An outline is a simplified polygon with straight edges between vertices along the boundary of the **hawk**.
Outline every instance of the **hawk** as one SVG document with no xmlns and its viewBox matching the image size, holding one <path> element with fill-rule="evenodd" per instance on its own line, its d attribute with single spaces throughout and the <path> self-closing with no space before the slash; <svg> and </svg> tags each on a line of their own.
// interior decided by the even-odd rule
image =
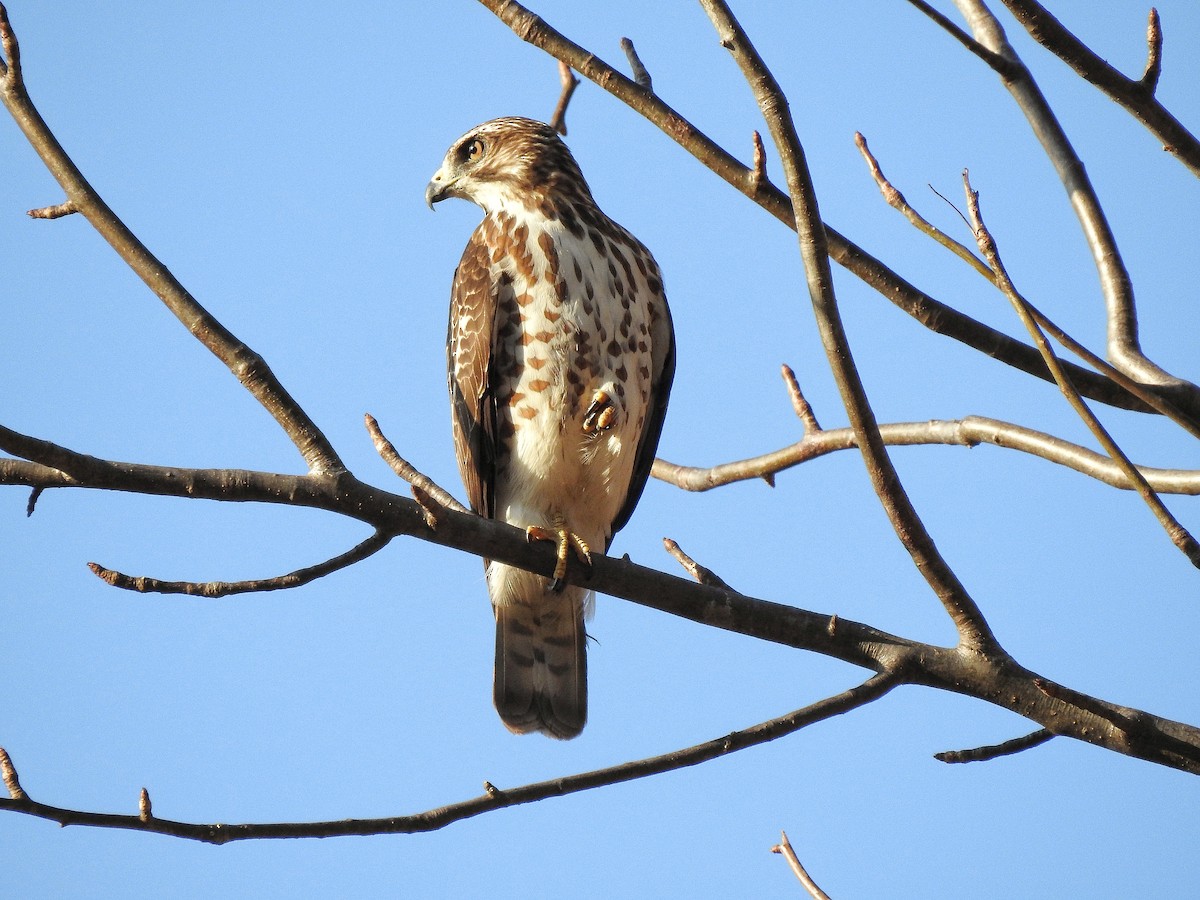
<svg viewBox="0 0 1200 900">
<path fill-rule="evenodd" d="M 674 372 L 674 336 L 659 269 L 647 248 L 598 208 L 571 152 L 550 126 L 525 118 L 499 118 L 475 127 L 453 143 L 425 191 L 428 205 L 452 196 L 476 202 L 486 214 L 467 244 L 453 280 L 448 331 L 448 378 L 456 456 L 473 511 L 526 529 L 529 538 L 554 541 L 558 563 L 550 579 L 493 561 L 485 561 L 488 588 L 497 624 L 493 703 L 507 728 L 516 734 L 538 731 L 559 739 L 573 738 L 583 730 L 587 714 L 585 614 L 591 611 L 592 592 L 563 582 L 570 554 L 590 564 L 590 548 L 608 549 L 615 533 L 626 524 L 643 490 L 655 456 Z"/>
</svg>

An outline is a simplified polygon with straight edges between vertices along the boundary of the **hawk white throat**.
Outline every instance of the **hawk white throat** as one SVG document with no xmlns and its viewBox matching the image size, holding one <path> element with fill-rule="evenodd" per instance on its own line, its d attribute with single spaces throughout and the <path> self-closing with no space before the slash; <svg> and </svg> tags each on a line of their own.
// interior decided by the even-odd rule
<svg viewBox="0 0 1200 900">
<path fill-rule="evenodd" d="M 487 584 L 497 623 L 494 702 L 503 723 L 517 734 L 538 731 L 563 740 L 580 734 L 587 719 L 586 636 L 584 620 L 593 599 L 589 591 L 562 581 L 573 558 L 586 565 L 592 547 L 607 550 L 615 533 L 626 524 L 642 492 L 654 460 L 674 372 L 674 336 L 659 269 L 648 249 L 598 208 L 571 152 L 550 126 L 525 118 L 498 118 L 473 128 L 451 146 L 425 192 L 429 206 L 450 196 L 471 200 L 486 214 L 468 242 L 453 280 L 448 333 L 448 377 L 457 460 L 473 511 L 526 529 L 531 538 L 555 541 L 559 555 L 554 577 L 548 578 L 486 560 Z"/>
</svg>

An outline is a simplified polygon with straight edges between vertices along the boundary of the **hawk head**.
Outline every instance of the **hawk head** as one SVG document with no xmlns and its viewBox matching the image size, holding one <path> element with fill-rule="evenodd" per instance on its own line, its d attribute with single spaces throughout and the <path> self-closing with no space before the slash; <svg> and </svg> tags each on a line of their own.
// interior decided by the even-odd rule
<svg viewBox="0 0 1200 900">
<path fill-rule="evenodd" d="M 477 126 L 458 139 L 447 152 L 441 166 L 428 184 L 425 196 L 429 206 L 448 197 L 459 197 L 475 203 L 488 212 L 514 206 L 536 209 L 551 215 L 562 204 L 592 203 L 590 191 L 572 155 L 555 131 L 548 125 L 531 119 L 512 117 L 495 119 Z"/>
</svg>

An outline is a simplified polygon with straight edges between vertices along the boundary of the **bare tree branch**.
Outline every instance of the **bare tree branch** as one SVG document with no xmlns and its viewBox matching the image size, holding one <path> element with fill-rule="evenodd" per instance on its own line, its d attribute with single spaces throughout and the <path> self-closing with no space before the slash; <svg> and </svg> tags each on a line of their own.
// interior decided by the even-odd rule
<svg viewBox="0 0 1200 900">
<path fill-rule="evenodd" d="M 948 764 L 959 764 L 982 761 L 988 761 L 1007 755 L 1011 755 L 1038 746 L 1052 739 L 1055 735 L 1047 729 L 1042 728 L 1026 735 L 995 745 L 984 746 L 967 750 L 947 751 L 934 754 L 935 759 Z"/>
<path fill-rule="evenodd" d="M 964 586 L 940 554 L 903 489 L 880 435 L 878 426 L 855 367 L 834 294 L 824 227 L 819 217 L 816 197 L 805 158 L 781 89 L 723 0 L 700 0 L 719 35 L 722 45 L 732 53 L 756 98 L 783 161 L 789 191 L 796 214 L 796 226 L 814 312 L 827 358 L 837 383 L 873 487 L 897 535 L 920 572 L 946 608 L 966 646 L 985 654 L 1004 654 L 985 618 Z"/>
<path fill-rule="evenodd" d="M 982 0 L 955 0 L 977 40 L 993 52 L 1007 59 L 1013 68 L 1001 80 L 1027 119 L 1059 177 L 1077 216 L 1097 269 L 1106 310 L 1107 332 L 1107 354 L 1112 364 L 1141 383 L 1178 386 L 1182 381 L 1167 373 L 1145 357 L 1140 347 L 1132 283 L 1101 205 L 1082 163 L 1038 86 L 1007 40 L 1003 28 Z"/>
<path fill-rule="evenodd" d="M 1022 301 L 1040 328 L 1050 333 L 1061 345 L 1158 412 L 1174 421 L 1194 436 L 1200 439 L 1200 421 L 1178 409 L 1168 400 L 1154 393 L 1093 353 L 1061 329 L 1026 299 L 1022 297 Z M 867 161 L 872 175 L 889 205 L 901 212 L 914 227 L 957 255 L 999 289 L 999 281 L 990 267 L 964 245 L 944 233 L 919 214 L 908 202 L 903 195 L 884 175 L 878 162 L 871 152 L 861 134 L 856 134 L 856 143 Z M 955 208 L 969 228 L 972 224 Z M 948 198 L 942 197 L 949 204 Z"/>
<path fill-rule="evenodd" d="M 393 535 L 376 531 L 373 535 L 346 552 L 316 565 L 300 569 L 284 575 L 263 579 L 234 582 L 205 582 L 167 581 L 141 576 L 129 576 L 92 562 L 86 564 L 93 573 L 112 586 L 126 590 L 145 593 L 181 594 L 211 598 L 217 598 L 249 592 L 265 592 L 300 587 L 326 575 L 357 563 L 379 551 L 389 543 Z"/>
<path fill-rule="evenodd" d="M 1166 507 L 1150 485 L 1083 401 L 1063 370 L 1056 356 L 1025 303 L 1012 284 L 999 254 L 995 240 L 984 224 L 979 205 L 978 193 L 972 189 L 968 174 L 964 171 L 963 177 L 972 224 L 981 253 L 985 256 L 996 277 L 998 284 L 1010 300 L 1034 341 L 1039 348 L 1067 400 L 1133 485 L 1174 543 L 1194 565 L 1200 568 L 1200 545 Z"/>
<path fill-rule="evenodd" d="M 1118 464 L 1107 456 L 1056 437 L 1015 424 L 981 416 L 967 416 L 962 419 L 880 424 L 881 439 L 889 446 L 943 445 L 973 447 L 983 444 L 1020 451 L 1069 468 L 1116 488 L 1132 491 L 1134 487 Z M 709 467 L 684 466 L 661 459 L 656 459 L 652 473 L 654 477 L 687 490 L 701 492 L 739 481 L 763 478 L 832 453 L 857 448 L 857 441 L 851 428 L 808 431 L 801 440 L 773 452 Z M 1200 471 L 1137 467 L 1143 478 L 1159 493 L 1200 495 Z"/>
<path fill-rule="evenodd" d="M 297 447 L 312 473 L 342 472 L 346 468 L 323 433 L 283 387 L 262 357 L 233 335 L 186 290 L 165 265 L 154 256 L 95 191 L 60 144 L 30 99 L 21 76 L 18 44 L 4 7 L 0 4 L 0 43 L 9 62 L 0 83 L 0 98 L 36 152 L 67 195 L 66 205 L 79 212 L 194 336 L 229 368 L 238 380 L 274 418 Z"/>
<path fill-rule="evenodd" d="M 911 640 L 841 617 L 831 629 L 831 616 L 756 598 L 730 590 L 698 584 L 623 560 L 594 554 L 590 572 L 569 568 L 566 580 L 639 605 L 727 631 L 829 656 L 878 672 L 894 672 L 902 681 L 971 696 L 1009 709 L 1059 734 L 1171 767 L 1200 774 L 1200 729 L 1097 699 L 1091 701 L 1123 722 L 1135 714 L 1145 718 L 1147 739 L 1134 741 L 1110 719 L 1078 704 L 1060 703 L 1033 684 L 1038 677 L 1003 654 L 983 655 L 965 645 L 948 649 Z M 287 475 L 239 470 L 184 469 L 115 462 L 92 457 L 0 427 L 0 451 L 34 458 L 30 463 L 0 460 L 0 483 L 110 490 L 236 502 L 258 502 L 319 509 L 364 522 L 382 533 L 410 536 L 549 576 L 555 565 L 554 550 L 542 542 L 528 542 L 523 530 L 496 521 L 447 509 L 440 513 L 436 532 L 429 529 L 418 503 L 360 482 L 347 472 L 339 476 Z M 54 464 L 36 458 L 40 451 Z"/>
<path fill-rule="evenodd" d="M 1157 11 L 1152 8 L 1149 15 L 1148 34 L 1148 57 L 1145 71 L 1140 79 L 1131 79 L 1120 72 L 1082 42 L 1036 0 L 1002 0 L 1011 13 L 1026 29 L 1032 37 L 1083 77 L 1128 111 L 1162 143 L 1163 149 L 1176 157 L 1195 175 L 1200 176 L 1200 141 L 1165 108 L 1154 95 L 1161 69 L 1162 32 Z"/>
<path fill-rule="evenodd" d="M 36 802 L 20 789 L 8 754 L 0 748 L 0 765 L 12 798 L 0 798 L 0 809 L 55 821 L 62 825 L 84 825 L 154 833 L 214 844 L 253 839 L 306 838 L 428 832 L 491 811 L 629 781 L 695 765 L 788 735 L 805 727 L 868 704 L 888 693 L 899 681 L 894 673 L 878 674 L 858 686 L 775 719 L 688 748 L 611 767 L 507 789 L 485 783 L 485 793 L 473 799 L 410 815 L 370 819 L 346 819 L 322 822 L 255 824 L 205 824 L 180 822 L 149 815 L 148 801 L 137 816 L 79 811 Z"/>
</svg>

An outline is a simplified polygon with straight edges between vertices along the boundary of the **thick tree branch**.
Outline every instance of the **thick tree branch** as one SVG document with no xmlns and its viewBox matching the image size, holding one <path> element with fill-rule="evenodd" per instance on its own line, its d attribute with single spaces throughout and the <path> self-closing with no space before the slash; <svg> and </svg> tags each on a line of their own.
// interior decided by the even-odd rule
<svg viewBox="0 0 1200 900">
<path fill-rule="evenodd" d="M 1115 68 L 1081 41 L 1036 0 L 1001 0 L 1031 36 L 1075 71 L 1128 111 L 1162 143 L 1164 150 L 1174 155 L 1195 175 L 1200 176 L 1200 142 L 1154 95 L 1161 69 L 1162 33 L 1157 11 L 1150 9 L 1147 39 L 1148 55 L 1145 71 L 1140 79 L 1129 78 Z"/>
<path fill-rule="evenodd" d="M 759 599 L 728 589 L 699 584 L 635 564 L 595 553 L 590 573 L 569 568 L 566 580 L 707 626 L 799 649 L 816 652 L 877 672 L 898 672 L 901 681 L 975 697 L 1015 712 L 1061 735 L 1186 771 L 1200 773 L 1200 729 L 1097 699 L 1091 709 L 1051 697 L 1034 683 L 1039 677 L 1003 655 L 981 655 L 967 647 L 945 648 L 906 639 L 857 622 Z M 287 475 L 239 470 L 182 469 L 102 460 L 0 428 L 0 451 L 33 458 L 30 463 L 0 461 L 0 483 L 109 490 L 235 502 L 259 502 L 323 510 L 366 523 L 384 534 L 409 536 L 547 575 L 554 570 L 554 550 L 541 542 L 529 543 L 523 530 L 471 514 L 441 509 L 437 529 L 430 530 L 418 503 L 363 483 L 347 473 L 337 476 Z M 1138 740 L 1131 740 L 1122 723 L 1140 722 Z M 1095 710 L 1109 710 L 1108 718 Z"/>
<path fill-rule="evenodd" d="M 761 179 L 662 100 L 549 26 L 544 20 L 514 0 L 479 0 L 521 39 L 562 61 L 649 120 L 709 169 L 791 229 L 795 227 L 790 201 L 782 191 Z M 1054 381 L 1037 350 L 929 296 L 827 224 L 826 230 L 831 258 L 930 330 L 963 343 L 996 360 L 1046 381 Z M 1078 366 L 1067 364 L 1071 378 L 1084 396 L 1117 407 L 1149 413 L 1150 408 L 1107 379 Z M 1152 386 L 1160 396 L 1169 396 L 1178 408 L 1200 418 L 1200 390 L 1184 382 L 1173 387 Z"/>
<path fill-rule="evenodd" d="M 29 142 L 67 195 L 66 205 L 83 215 L 126 263 L 161 300 L 197 340 L 222 361 L 253 396 L 272 415 L 298 449 L 313 473 L 336 473 L 346 468 L 325 436 L 279 382 L 263 358 L 233 335 L 185 289 L 168 268 L 135 236 L 92 187 L 57 140 L 31 100 L 21 76 L 18 45 L 4 6 L 0 3 L 0 40 L 9 63 L 0 82 L 0 97 Z"/>
</svg>

